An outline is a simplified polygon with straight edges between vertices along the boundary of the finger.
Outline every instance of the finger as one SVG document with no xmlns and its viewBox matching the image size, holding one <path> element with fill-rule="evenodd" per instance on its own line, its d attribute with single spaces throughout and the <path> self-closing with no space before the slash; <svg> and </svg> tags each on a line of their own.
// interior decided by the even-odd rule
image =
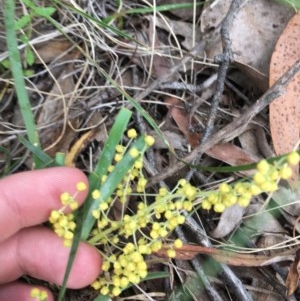
<svg viewBox="0 0 300 301">
<path fill-rule="evenodd" d="M 29 228 L 22 230 L 15 235 L 0 244 L 0 283 L 6 283 L 15 280 L 21 276 L 26 274 L 36 278 L 61 285 L 62 283 L 70 251 L 70 248 L 65 247 L 62 240 L 55 234 L 51 230 L 41 226 Z M 98 251 L 92 246 L 85 243 L 80 243 L 67 284 L 68 288 L 80 288 L 91 284 L 101 272 L 101 258 Z"/>
<path fill-rule="evenodd" d="M 81 181 L 87 183 L 87 177 L 79 170 L 74 168 L 60 167 L 55 167 L 42 170 L 25 172 L 19 173 L 0 180 L 0 241 L 4 240 L 22 228 L 39 224 L 47 220 L 52 209 L 58 209 L 62 206 L 60 202 L 60 195 L 64 192 L 68 192 L 72 195 L 76 190 L 76 184 Z M 87 190 L 79 193 L 77 200 L 81 204 L 87 196 Z"/>
<path fill-rule="evenodd" d="M 18 282 L 14 282 L 9 284 L 1 285 L 0 288 L 0 301 L 16 300 L 21 301 L 33 301 L 33 298 L 30 297 L 30 293 L 33 286 L 26 284 Z M 35 287 L 39 288 L 39 289 L 47 292 L 48 296 L 47 301 L 54 301 L 54 299 L 53 295 L 49 289 L 39 286 L 34 286 Z"/>
</svg>

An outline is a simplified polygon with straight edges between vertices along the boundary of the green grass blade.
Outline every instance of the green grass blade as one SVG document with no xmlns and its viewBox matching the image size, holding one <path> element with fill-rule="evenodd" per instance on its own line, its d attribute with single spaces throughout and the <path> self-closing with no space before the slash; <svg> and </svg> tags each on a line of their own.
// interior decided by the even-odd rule
<svg viewBox="0 0 300 301">
<path fill-rule="evenodd" d="M 136 158 L 131 157 L 128 151 L 124 156 L 122 160 L 116 165 L 113 171 L 109 174 L 107 180 L 100 186 L 100 192 L 101 198 L 97 200 L 92 200 L 88 209 L 88 212 L 85 218 L 83 226 L 82 237 L 83 241 L 87 239 L 95 222 L 95 218 L 92 215 L 92 211 L 99 208 L 99 204 L 106 201 L 112 194 L 115 190 L 118 185 L 122 180 L 126 174 L 131 168 L 135 162 Z M 145 148 L 145 143 L 144 138 L 145 137 L 141 136 L 133 143 L 130 149 L 135 148 L 141 153 Z"/>
<path fill-rule="evenodd" d="M 99 159 L 96 166 L 95 171 L 92 172 L 89 177 L 89 196 L 85 203 L 83 210 L 86 216 L 88 213 L 89 209 L 94 201 L 91 197 L 91 192 L 95 189 L 99 188 L 101 181 L 103 175 L 107 174 L 107 170 L 113 159 L 115 153 L 115 149 L 117 145 L 120 141 L 126 129 L 132 114 L 128 109 L 122 108 L 118 114 L 111 130 L 108 138 L 104 146 L 103 150 Z M 91 221 L 85 223 L 84 228 L 82 231 L 82 238 L 85 239 L 88 237 L 91 225 L 93 224 L 91 219 Z"/>
<path fill-rule="evenodd" d="M 19 104 L 23 118 L 29 140 L 32 144 L 38 147 L 40 146 L 38 134 L 35 124 L 34 117 L 32 113 L 31 107 L 28 95 L 26 88 L 24 79 L 20 53 L 18 47 L 16 32 L 14 28 L 15 26 L 15 0 L 4 0 L 4 21 L 6 33 L 7 46 L 9 54 L 10 64 L 14 80 L 16 92 Z M 34 156 L 34 160 L 37 167 L 39 167 L 40 163 L 39 159 Z"/>
<path fill-rule="evenodd" d="M 42 150 L 34 145 L 29 141 L 24 138 L 25 137 L 19 136 L 18 138 L 23 145 L 33 154 L 33 156 L 39 160 L 39 164 L 38 168 L 41 168 L 53 166 L 57 166 L 58 165 L 54 164 L 54 160 L 49 156 Z"/>
<path fill-rule="evenodd" d="M 175 3 L 171 4 L 159 5 L 155 7 L 155 11 L 158 12 L 168 11 L 172 10 L 181 9 L 191 9 L 194 7 L 194 3 Z M 124 12 L 124 15 L 129 14 L 135 14 L 139 13 L 143 14 L 148 13 L 153 13 L 154 9 L 153 7 L 146 7 L 144 8 L 138 8 L 130 9 Z M 205 2 L 201 1 L 203 2 L 196 2 L 196 6 L 202 5 Z"/>
<path fill-rule="evenodd" d="M 135 8 L 124 11 L 117 12 L 111 15 L 104 19 L 103 18 L 103 23 L 107 24 L 116 18 L 123 17 L 127 15 L 136 14 L 144 14 L 153 13 L 154 11 L 159 12 L 169 11 L 179 9 L 191 9 L 194 7 L 194 3 L 175 3 L 173 4 L 168 4 L 149 7 L 143 7 Z M 195 5 L 198 6 L 203 4 L 205 2 L 197 2 Z"/>
<path fill-rule="evenodd" d="M 103 150 L 95 168 L 94 172 L 90 175 L 89 179 L 89 183 L 91 188 L 90 190 L 94 190 L 102 177 L 104 175 L 107 173 L 107 170 L 113 159 L 116 145 L 119 143 L 126 129 L 132 114 L 128 109 L 122 108 L 118 114 L 111 130 L 108 138 L 104 146 Z"/>
<path fill-rule="evenodd" d="M 107 301 L 112 299 L 108 296 L 100 295 L 93 300 L 94 301 Z"/>
<path fill-rule="evenodd" d="M 107 171 L 108 166 L 111 164 L 114 154 L 116 145 L 118 144 L 122 137 L 124 132 L 126 129 L 129 121 L 132 114 L 129 110 L 122 108 L 118 114 L 112 128 L 96 167 L 94 173 L 91 174 L 89 178 L 90 187 L 90 191 L 92 191 L 99 186 L 100 180 L 101 178 Z M 88 197 L 82 210 L 78 210 L 76 220 L 76 228 L 70 254 L 67 265 L 62 286 L 59 293 L 58 301 L 62 301 L 64 297 L 66 290 L 66 285 L 74 260 L 78 247 L 81 237 L 84 236 L 88 237 L 90 231 L 95 221 L 93 218 L 93 220 L 88 218 L 84 219 L 87 215 L 86 212 L 92 204 L 93 200 L 90 196 L 90 192 Z M 62 160 L 62 158 L 55 158 L 58 160 Z M 85 225 L 83 224 L 85 221 Z"/>
<path fill-rule="evenodd" d="M 78 211 L 77 217 L 76 220 L 76 231 L 75 231 L 70 253 L 64 277 L 62 285 L 59 292 L 59 297 L 58 295 L 57 301 L 63 301 L 66 290 L 67 289 L 66 284 L 70 274 L 73 264 L 77 251 L 80 241 L 80 240 L 82 225 L 83 218 L 82 211 Z"/>
</svg>

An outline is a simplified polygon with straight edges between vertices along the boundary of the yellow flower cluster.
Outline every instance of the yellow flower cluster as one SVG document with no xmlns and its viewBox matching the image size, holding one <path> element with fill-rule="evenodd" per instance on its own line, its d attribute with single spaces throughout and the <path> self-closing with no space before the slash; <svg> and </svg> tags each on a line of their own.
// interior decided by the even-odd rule
<svg viewBox="0 0 300 301">
<path fill-rule="evenodd" d="M 264 192 L 275 192 L 278 188 L 278 183 L 279 179 L 289 179 L 292 175 L 292 168 L 288 165 L 295 165 L 299 164 L 300 158 L 298 152 L 292 152 L 283 160 L 277 161 L 272 164 L 265 160 L 261 160 L 257 165 L 257 170 L 250 181 L 239 182 L 231 186 L 226 183 L 222 183 L 217 191 L 209 191 L 202 202 L 202 209 L 210 210 L 212 207 L 215 212 L 221 213 L 227 208 L 237 203 L 241 206 L 245 207 L 249 205 L 252 197 Z"/>
<path fill-rule="evenodd" d="M 36 288 L 33 288 L 30 292 L 30 297 L 40 301 L 47 301 L 48 295 L 49 294 L 45 291 L 35 287 Z"/>
<path fill-rule="evenodd" d="M 200 201 L 203 209 L 212 209 L 216 212 L 222 213 L 226 208 L 235 204 L 246 207 L 250 202 L 252 197 L 263 192 L 271 192 L 277 190 L 278 179 L 288 179 L 293 174 L 290 165 L 299 164 L 300 158 L 296 151 L 285 158 L 271 164 L 264 159 L 257 164 L 257 171 L 249 181 L 245 180 L 231 185 L 224 182 L 215 191 L 203 191 L 192 185 L 184 179 L 179 180 L 175 188 L 170 191 L 163 186 L 148 202 L 146 192 L 147 180 L 143 174 L 143 155 L 146 150 L 140 151 L 130 146 L 132 140 L 136 138 L 137 134 L 133 128 L 127 131 L 128 142 L 127 146 L 117 145 L 115 150 L 114 163 L 116 164 L 122 160 L 126 152 L 135 160 L 134 164 L 109 199 L 102 199 L 100 189 L 92 192 L 93 199 L 98 201 L 99 205 L 92 213 L 97 225 L 93 230 L 89 242 L 99 246 L 104 259 L 102 266 L 103 273 L 91 286 L 101 294 L 115 297 L 120 295 L 122 291 L 132 284 L 137 284 L 148 275 L 146 257 L 161 250 L 165 241 L 177 226 L 184 224 L 186 212 L 192 211 L 196 200 Z M 63 210 L 52 211 L 50 219 L 57 234 L 65 238 L 65 244 L 71 244 L 75 225 L 72 219 L 72 215 L 66 215 Z M 61 199 L 64 208 L 76 209 L 76 199 L 68 194 L 62 194 Z M 176 239 L 166 253 L 171 258 L 176 257 L 176 249 L 182 247 L 182 240 Z M 145 140 L 147 147 L 154 145 L 154 138 L 146 135 Z M 133 194 L 140 200 L 127 207 L 127 203 Z M 116 166 L 112 165 L 108 167 L 108 173 L 112 172 Z M 101 180 L 102 184 L 106 181 L 109 175 L 105 175 Z"/>
<path fill-rule="evenodd" d="M 101 200 L 98 208 L 92 212 L 93 217 L 97 219 L 97 229 L 94 228 L 90 242 L 103 245 L 103 256 L 105 259 L 101 269 L 106 273 L 98 279 L 91 285 L 103 295 L 117 296 L 130 284 L 136 284 L 146 277 L 148 272 L 145 260 L 145 256 L 158 251 L 163 247 L 163 239 L 167 238 L 175 227 L 184 223 L 185 219 L 183 212 L 185 210 L 190 211 L 192 208 L 192 202 L 198 190 L 183 179 L 171 193 L 166 189 L 162 188 L 152 204 L 147 204 L 145 197 L 145 190 L 147 183 L 142 171 L 143 165 L 143 154 L 133 148 L 129 150 L 130 156 L 135 159 L 134 165 L 117 188 L 114 195 L 108 201 Z M 119 221 L 113 220 L 111 210 L 112 204 L 117 200 L 124 204 L 132 193 L 137 193 L 145 200 L 138 203 L 135 212 L 125 212 L 125 207 L 123 207 L 122 217 Z M 176 255 L 175 248 L 179 248 L 182 244 L 181 240 L 176 240 L 173 247 L 169 250 L 168 255 L 173 258 Z M 116 153 L 123 156 L 128 147 L 117 146 Z M 154 139 L 150 136 L 145 136 L 145 141 L 148 147 L 154 144 Z M 135 130 L 128 130 L 128 137 L 133 140 L 136 136 Z M 92 196 L 96 199 L 102 198 L 99 191 L 93 191 Z M 111 249 L 120 250 L 110 256 L 106 257 Z M 109 170 L 113 170 L 112 166 Z"/>
<path fill-rule="evenodd" d="M 67 247 L 71 247 L 74 235 L 74 231 L 76 227 L 76 224 L 74 220 L 74 215 L 71 213 L 65 213 L 66 209 L 69 208 L 72 210 L 76 210 L 78 208 L 78 204 L 76 200 L 78 193 L 87 189 L 86 184 L 82 182 L 78 182 L 76 187 L 77 191 L 72 197 L 68 192 L 61 193 L 60 200 L 63 206 L 63 207 L 58 210 L 52 210 L 51 215 L 50 213 L 49 221 L 52 225 L 55 233 L 60 237 L 64 238 L 64 245 Z"/>
</svg>

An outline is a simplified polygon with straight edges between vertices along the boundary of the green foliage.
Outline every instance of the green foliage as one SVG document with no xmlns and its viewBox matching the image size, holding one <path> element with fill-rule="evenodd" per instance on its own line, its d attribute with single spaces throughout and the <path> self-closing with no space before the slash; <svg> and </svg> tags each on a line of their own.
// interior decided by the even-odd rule
<svg viewBox="0 0 300 301">
<path fill-rule="evenodd" d="M 271 163 L 266 160 L 260 161 L 252 178 L 244 179 L 235 183 L 222 183 L 214 190 L 202 190 L 194 186 L 184 179 L 180 179 L 177 184 L 171 191 L 162 186 L 156 193 L 149 195 L 146 190 L 147 180 L 143 173 L 143 160 L 145 151 L 154 143 L 154 139 L 147 135 L 137 135 L 134 129 L 128 130 L 126 139 L 122 139 L 131 115 L 130 111 L 122 109 L 119 113 L 98 162 L 96 170 L 90 177 L 90 188 L 88 200 L 85 206 L 82 222 L 77 234 L 81 234 L 81 238 L 98 247 L 103 259 L 102 269 L 103 273 L 91 286 L 100 293 L 99 300 L 107 300 L 104 296 L 114 297 L 120 295 L 122 291 L 149 278 L 147 257 L 153 253 L 157 253 L 164 248 L 168 257 L 172 258 L 176 257 L 176 250 L 182 248 L 182 243 L 180 239 L 172 240 L 171 235 L 175 228 L 185 223 L 185 213 L 201 208 L 205 210 L 212 209 L 218 213 L 235 204 L 245 207 L 249 205 L 252 197 L 262 193 L 269 193 L 278 190 L 277 184 L 280 179 L 289 179 L 292 175 L 291 166 L 299 164 L 300 158 L 298 153 L 294 152 Z M 74 215 L 63 213 L 66 206 L 76 208 L 76 193 L 73 197 L 66 193 L 62 193 L 61 198 L 63 209 L 51 212 L 50 221 L 54 226 L 54 230 L 59 236 L 64 238 L 65 245 L 70 245 L 73 239 L 76 219 Z M 135 200 L 134 204 L 127 206 L 128 201 L 134 196 Z M 113 211 L 118 208 L 118 217 Z"/>
<path fill-rule="evenodd" d="M 28 0 L 22 0 L 23 4 L 28 8 L 29 13 L 20 17 L 15 23 L 14 29 L 21 32 L 20 40 L 26 45 L 24 52 L 25 61 L 28 66 L 32 66 L 35 61 L 35 56 L 30 46 L 29 41 L 31 37 L 32 29 L 32 25 L 34 18 L 38 18 L 40 17 L 48 19 L 57 10 L 53 7 L 40 7 L 32 1 Z"/>
<path fill-rule="evenodd" d="M 300 0 L 275 0 L 278 2 L 283 4 L 288 5 L 292 7 L 296 10 L 299 10 L 300 8 Z"/>
</svg>

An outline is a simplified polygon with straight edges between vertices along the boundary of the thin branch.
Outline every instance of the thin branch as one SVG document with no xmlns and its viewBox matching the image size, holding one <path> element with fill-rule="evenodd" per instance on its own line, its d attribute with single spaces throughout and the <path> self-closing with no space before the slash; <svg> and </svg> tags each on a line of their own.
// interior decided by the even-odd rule
<svg viewBox="0 0 300 301">
<path fill-rule="evenodd" d="M 231 41 L 229 33 L 231 29 L 236 15 L 242 6 L 247 0 L 233 0 L 230 7 L 228 12 L 222 24 L 221 29 L 221 37 L 223 49 L 223 53 L 215 58 L 215 61 L 220 64 L 218 71 L 218 76 L 216 84 L 215 92 L 211 102 L 211 106 L 209 115 L 205 130 L 201 140 L 202 145 L 211 134 L 213 130 L 219 104 L 221 98 L 224 90 L 224 85 L 226 78 L 229 65 L 233 60 L 233 56 L 231 48 Z"/>
<path fill-rule="evenodd" d="M 151 178 L 148 185 L 152 185 L 160 181 L 173 175 L 181 169 L 188 163 L 192 162 L 196 158 L 200 156 L 207 150 L 213 146 L 221 141 L 228 141 L 228 140 L 238 136 L 242 133 L 249 122 L 261 111 L 273 101 L 285 93 L 286 87 L 291 80 L 300 70 L 300 59 L 271 87 L 246 111 L 222 129 L 216 133 L 211 135 L 205 142 L 197 147 L 187 156 L 177 163 L 161 172 L 161 174 L 156 176 L 155 178 Z"/>
</svg>

